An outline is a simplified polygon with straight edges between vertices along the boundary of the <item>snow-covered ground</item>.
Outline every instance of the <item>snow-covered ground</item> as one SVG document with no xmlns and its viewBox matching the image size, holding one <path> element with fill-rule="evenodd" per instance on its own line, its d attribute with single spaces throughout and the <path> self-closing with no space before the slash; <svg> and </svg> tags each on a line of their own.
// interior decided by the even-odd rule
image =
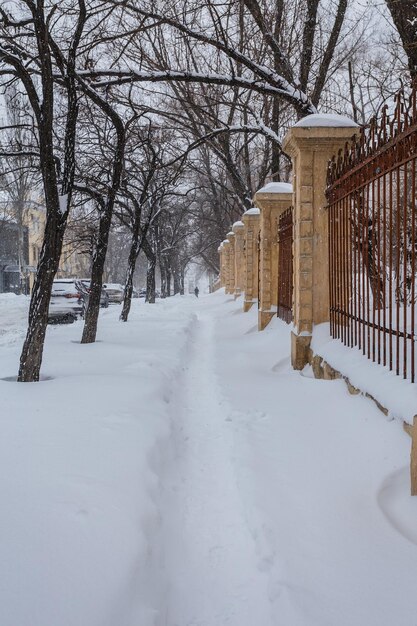
<svg viewBox="0 0 417 626">
<path fill-rule="evenodd" d="M 289 368 L 289 327 L 276 318 L 263 333 L 256 332 L 256 310 L 242 314 L 241 304 L 218 292 L 208 297 L 176 297 L 150 306 L 136 299 L 128 324 L 118 322 L 119 306 L 101 312 L 98 343 L 80 345 L 82 324 L 49 327 L 43 367 L 44 382 L 28 385 L 0 380 L 1 413 L 0 466 L 0 626 L 406 626 L 417 624 L 417 501 L 408 496 L 408 459 L 410 442 L 397 421 L 388 421 L 369 399 L 349 395 L 343 381 L 318 381 Z M 15 375 L 25 327 L 27 298 L 0 296 L 0 379 Z"/>
</svg>

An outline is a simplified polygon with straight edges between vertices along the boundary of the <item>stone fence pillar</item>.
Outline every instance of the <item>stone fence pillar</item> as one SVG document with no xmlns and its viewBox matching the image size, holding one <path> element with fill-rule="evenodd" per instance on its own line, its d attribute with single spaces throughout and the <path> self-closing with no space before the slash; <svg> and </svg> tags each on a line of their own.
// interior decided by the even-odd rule
<svg viewBox="0 0 417 626">
<path fill-rule="evenodd" d="M 225 285 L 225 265 L 224 254 L 224 250 L 223 241 L 218 248 L 219 258 L 219 266 L 220 270 L 219 275 L 220 287 L 224 287 Z"/>
<path fill-rule="evenodd" d="M 245 256 L 245 269 L 244 276 L 245 280 L 244 287 L 244 300 L 243 309 L 246 313 L 258 299 L 258 240 L 260 224 L 260 211 L 258 207 L 247 210 L 241 217 L 245 227 L 244 234 Z"/>
<path fill-rule="evenodd" d="M 327 203 L 325 193 L 328 161 L 336 154 L 355 133 L 356 124 L 347 117 L 334 115 L 330 116 L 317 114 L 305 117 L 288 131 L 283 143 L 283 150 L 291 156 L 293 165 L 294 205 L 294 304 L 293 308 L 294 322 L 291 344 L 291 352 L 292 364 L 295 369 L 301 369 L 308 363 L 313 325 L 329 321 L 329 278 L 328 255 L 328 218 L 326 208 Z"/>
<path fill-rule="evenodd" d="M 231 294 L 230 287 L 230 241 L 226 239 L 222 243 L 223 248 L 224 270 L 224 278 L 225 294 Z"/>
<path fill-rule="evenodd" d="M 289 208 L 292 203 L 292 185 L 285 183 L 269 183 L 255 194 L 254 202 L 260 209 L 260 285 L 258 325 L 259 330 L 263 330 L 277 311 L 278 297 L 278 220 L 283 211 Z"/>
<path fill-rule="evenodd" d="M 235 235 L 232 230 L 225 235 L 230 244 L 229 249 L 229 289 L 228 293 L 235 295 L 236 282 L 235 271 Z"/>
<path fill-rule="evenodd" d="M 244 224 L 242 221 L 238 221 L 233 224 L 232 230 L 235 236 L 235 298 L 239 297 L 242 293 L 244 289 L 244 273 L 245 269 L 244 256 Z"/>
</svg>

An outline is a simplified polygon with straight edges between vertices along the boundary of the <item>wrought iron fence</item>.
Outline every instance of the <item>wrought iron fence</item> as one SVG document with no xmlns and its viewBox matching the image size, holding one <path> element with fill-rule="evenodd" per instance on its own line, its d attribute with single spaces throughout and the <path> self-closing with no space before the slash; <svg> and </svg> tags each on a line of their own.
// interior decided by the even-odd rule
<svg viewBox="0 0 417 626">
<path fill-rule="evenodd" d="M 416 260 L 416 232 L 417 124 L 416 89 L 406 98 L 402 92 L 397 94 L 395 110 L 390 116 L 385 106 L 379 119 L 374 118 L 329 165 L 327 194 L 329 207 L 330 325 L 332 337 L 341 339 L 346 346 L 356 346 L 371 360 L 395 370 L 396 374 L 415 382 Z"/>
<path fill-rule="evenodd" d="M 282 213 L 278 221 L 278 298 L 277 315 L 289 324 L 293 318 L 292 311 L 293 289 L 293 208 L 291 207 Z"/>
</svg>

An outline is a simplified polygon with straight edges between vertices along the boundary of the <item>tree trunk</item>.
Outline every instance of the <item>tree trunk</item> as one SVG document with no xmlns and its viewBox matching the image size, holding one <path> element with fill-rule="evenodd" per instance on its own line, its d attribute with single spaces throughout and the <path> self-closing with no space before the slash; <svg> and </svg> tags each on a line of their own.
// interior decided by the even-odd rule
<svg viewBox="0 0 417 626">
<path fill-rule="evenodd" d="M 132 238 L 128 261 L 128 265 L 125 284 L 123 306 L 120 316 L 120 321 L 127 322 L 131 306 L 131 302 L 133 290 L 133 278 L 135 270 L 137 258 L 141 247 L 139 243 L 139 229 L 135 228 L 132 234 Z"/>
<path fill-rule="evenodd" d="M 79 84 L 85 94 L 109 117 L 114 127 L 117 139 L 114 152 L 113 167 L 109 191 L 100 216 L 99 229 L 99 234 L 96 251 L 93 260 L 90 296 L 85 321 L 81 343 L 93 343 L 96 338 L 104 266 L 106 258 L 111 224 L 116 197 L 120 187 L 124 163 L 124 156 L 126 140 L 126 129 L 122 119 L 114 108 L 94 90 L 78 77 Z"/>
<path fill-rule="evenodd" d="M 180 278 L 179 283 L 180 281 L 180 295 L 184 295 L 185 274 L 185 272 L 184 268 L 182 268 L 181 266 L 180 274 Z"/>
<path fill-rule="evenodd" d="M 147 283 L 146 302 L 151 303 L 155 303 L 155 277 L 156 261 L 156 257 L 154 256 L 150 258 L 148 256 L 147 279 Z"/>
<path fill-rule="evenodd" d="M 44 121 L 44 133 L 40 135 L 41 139 L 40 146 L 42 175 L 47 216 L 41 255 L 33 288 L 29 310 L 28 328 L 20 359 L 18 382 L 35 382 L 39 381 L 43 352 L 43 346 L 47 328 L 49 304 L 53 281 L 59 265 L 72 191 L 73 170 L 65 171 L 60 195 L 59 191 L 53 151 L 52 130 L 52 113 L 49 112 L 48 119 Z M 72 113 L 73 117 L 68 114 L 67 124 L 74 124 L 73 136 L 64 140 L 69 152 L 73 154 L 75 138 L 75 124 L 77 113 L 73 108 Z M 65 195 L 67 200 L 66 208 L 63 212 L 59 202 Z"/>
<path fill-rule="evenodd" d="M 26 288 L 25 279 L 23 271 L 23 267 L 27 264 L 25 251 L 24 232 L 23 216 L 24 208 L 23 198 L 21 198 L 20 189 L 19 192 L 19 196 L 16 203 L 17 208 L 16 208 L 15 214 L 18 227 L 18 261 L 20 277 L 19 282 L 19 293 L 21 294 L 26 293 Z"/>
<path fill-rule="evenodd" d="M 167 296 L 167 288 L 166 273 L 165 264 L 163 260 L 160 260 L 159 266 L 160 270 L 161 282 L 161 298 L 166 298 Z"/>
<path fill-rule="evenodd" d="M 167 297 L 170 297 L 171 295 L 171 273 L 170 268 L 167 268 L 166 271 L 166 285 Z"/>
<path fill-rule="evenodd" d="M 99 312 L 104 268 L 106 258 L 112 214 L 112 207 L 107 206 L 100 217 L 99 226 L 99 234 L 96 249 L 93 258 L 89 299 L 85 317 L 85 322 L 81 342 L 82 344 L 93 343 L 96 339 Z"/>
<path fill-rule="evenodd" d="M 180 293 L 181 288 L 180 279 L 180 275 L 177 269 L 175 269 L 173 273 L 173 283 L 174 295 Z"/>
<path fill-rule="evenodd" d="M 48 215 L 41 255 L 35 280 L 29 309 L 28 328 L 21 355 L 18 376 L 18 382 L 39 382 L 40 370 L 42 362 L 44 340 L 47 328 L 49 304 L 53 281 L 59 265 L 66 220 L 58 224 L 56 215 Z"/>
</svg>

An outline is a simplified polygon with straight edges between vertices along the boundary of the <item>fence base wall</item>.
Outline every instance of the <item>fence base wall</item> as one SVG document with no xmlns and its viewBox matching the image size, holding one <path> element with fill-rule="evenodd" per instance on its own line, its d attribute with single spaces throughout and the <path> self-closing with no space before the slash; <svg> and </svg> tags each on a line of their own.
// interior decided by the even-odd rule
<svg viewBox="0 0 417 626">
<path fill-rule="evenodd" d="M 251 309 L 255 302 L 253 301 L 244 300 L 243 307 L 243 312 L 247 312 Z"/>
<path fill-rule="evenodd" d="M 259 310 L 258 315 L 258 330 L 260 331 L 264 330 L 276 313 L 275 313 L 271 311 L 267 311 Z"/>
<path fill-rule="evenodd" d="M 301 370 L 309 363 L 310 359 L 310 350 L 311 336 L 307 335 L 299 335 L 291 331 L 291 362 L 293 369 L 297 370 Z"/>
</svg>

